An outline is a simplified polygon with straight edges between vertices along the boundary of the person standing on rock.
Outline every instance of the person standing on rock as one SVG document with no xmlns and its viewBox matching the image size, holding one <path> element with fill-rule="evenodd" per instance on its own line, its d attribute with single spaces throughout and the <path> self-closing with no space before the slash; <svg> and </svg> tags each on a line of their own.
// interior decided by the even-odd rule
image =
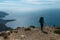
<svg viewBox="0 0 60 40">
<path fill-rule="evenodd" d="M 43 31 L 44 19 L 44 17 L 40 17 L 39 22 L 41 26 L 41 31 Z"/>
</svg>

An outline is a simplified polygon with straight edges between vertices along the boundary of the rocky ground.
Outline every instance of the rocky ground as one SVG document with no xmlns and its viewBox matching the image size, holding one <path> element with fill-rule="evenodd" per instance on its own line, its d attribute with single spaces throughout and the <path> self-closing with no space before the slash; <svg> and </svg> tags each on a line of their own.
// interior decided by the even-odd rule
<svg viewBox="0 0 60 40">
<path fill-rule="evenodd" d="M 0 40 L 60 40 L 60 35 L 58 34 L 53 33 L 54 28 L 49 27 L 45 27 L 44 30 L 45 31 L 42 31 L 38 28 L 27 28 L 29 29 L 23 28 L 18 28 L 14 30 L 11 32 L 8 31 L 4 33 L 4 36 L 1 32 L 0 35 L 1 33 L 0 38 Z M 2 37 L 2 35 L 3 35 L 3 36 Z"/>
</svg>

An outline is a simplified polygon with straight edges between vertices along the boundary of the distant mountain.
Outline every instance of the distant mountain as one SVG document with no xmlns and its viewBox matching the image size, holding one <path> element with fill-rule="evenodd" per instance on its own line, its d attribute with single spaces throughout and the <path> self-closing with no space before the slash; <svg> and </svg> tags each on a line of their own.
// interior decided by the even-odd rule
<svg viewBox="0 0 60 40">
<path fill-rule="evenodd" d="M 8 15 L 8 13 L 1 11 L 0 12 L 0 18 L 3 18 Z"/>
<path fill-rule="evenodd" d="M 8 20 L 0 19 L 0 25 L 4 25 L 9 22 L 14 21 L 16 21 L 14 19 Z"/>
<path fill-rule="evenodd" d="M 5 25 L 1 26 L 0 24 L 0 32 L 3 31 L 12 30 L 12 28 L 8 27 Z"/>
<path fill-rule="evenodd" d="M 13 19 L 9 20 L 7 20 L 1 19 L 8 15 L 6 12 L 0 11 L 0 32 L 3 31 L 9 30 L 13 28 L 11 28 L 6 26 L 5 24 L 9 22 L 14 21 Z"/>
</svg>

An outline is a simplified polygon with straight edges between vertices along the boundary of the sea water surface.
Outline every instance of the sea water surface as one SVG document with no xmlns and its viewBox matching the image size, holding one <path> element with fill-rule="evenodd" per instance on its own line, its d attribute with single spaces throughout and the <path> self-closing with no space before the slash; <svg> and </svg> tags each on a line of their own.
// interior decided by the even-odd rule
<svg viewBox="0 0 60 40">
<path fill-rule="evenodd" d="M 37 27 L 41 27 L 40 26 L 39 20 L 41 16 L 43 16 L 45 20 L 45 25 L 54 26 L 52 25 L 60 26 L 60 9 L 48 9 L 44 10 L 38 10 L 27 12 L 8 12 L 9 15 L 4 18 L 5 19 L 15 19 L 15 21 L 7 23 L 6 25 L 13 28 L 20 27 L 27 27 L 31 25 L 33 25 Z"/>
</svg>

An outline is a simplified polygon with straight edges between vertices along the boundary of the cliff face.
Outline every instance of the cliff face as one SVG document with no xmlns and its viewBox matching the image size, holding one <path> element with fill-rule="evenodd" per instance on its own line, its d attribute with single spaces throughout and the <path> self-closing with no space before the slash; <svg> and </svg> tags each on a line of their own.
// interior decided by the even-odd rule
<svg viewBox="0 0 60 40">
<path fill-rule="evenodd" d="M 8 40 L 60 40 L 60 35 L 56 34 L 53 33 L 53 32 L 46 31 L 46 27 L 45 30 L 44 28 L 45 33 L 41 31 L 40 29 L 36 28 L 30 28 L 30 30 L 26 30 L 25 28 L 18 28 L 20 29 L 16 29 L 11 32 L 10 33 L 9 37 L 8 35 L 7 38 L 3 39 L 5 38 L 4 37 L 0 37 L 1 39 L 2 40 L 6 40 L 4 39 Z M 54 30 L 52 29 L 51 29 L 52 31 Z M 47 35 L 46 32 L 48 33 Z M 5 33 L 5 35 L 6 35 L 6 34 Z"/>
</svg>

